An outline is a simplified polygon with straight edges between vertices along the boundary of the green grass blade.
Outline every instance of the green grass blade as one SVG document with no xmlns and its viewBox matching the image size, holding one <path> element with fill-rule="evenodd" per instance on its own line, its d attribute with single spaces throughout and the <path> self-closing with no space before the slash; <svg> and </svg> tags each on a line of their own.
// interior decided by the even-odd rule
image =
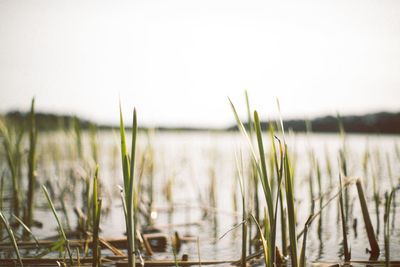
<svg viewBox="0 0 400 267">
<path fill-rule="evenodd" d="M 17 222 L 21 224 L 21 225 L 27 233 L 29 233 L 32 237 L 36 243 L 36 246 L 39 247 L 39 242 L 35 235 L 32 232 L 29 228 L 21 219 L 14 215 L 13 216 L 17 221 Z"/>
<path fill-rule="evenodd" d="M 23 264 L 19 251 L 14 235 L 14 234 L 11 228 L 7 219 L 4 215 L 2 211 L 0 211 L 0 217 L 2 221 L 5 226 L 10 238 L 16 254 L 18 259 L 21 266 L 23 266 Z"/>
<path fill-rule="evenodd" d="M 30 129 L 29 140 L 30 146 L 29 145 L 28 163 L 28 185 L 27 206 L 26 213 L 24 217 L 24 221 L 28 227 L 32 227 L 33 218 L 34 200 L 34 193 L 36 186 L 36 155 L 37 133 L 37 129 L 35 123 L 35 111 L 34 113 L 35 98 L 32 99 L 30 118 Z"/>
<path fill-rule="evenodd" d="M 130 186 L 130 190 L 133 190 L 134 178 L 135 155 L 136 149 L 136 143 L 138 127 L 137 126 L 137 121 L 136 108 L 134 108 L 133 115 L 132 135 L 132 137 L 131 154 L 130 171 L 130 175 L 131 181 Z"/>
<path fill-rule="evenodd" d="M 95 215 L 93 233 L 92 252 L 93 250 L 93 262 L 92 266 L 95 267 L 101 266 L 101 248 L 99 245 L 99 239 L 100 221 L 102 204 L 102 200 L 100 199 L 96 201 L 97 211 Z"/>
<path fill-rule="evenodd" d="M 387 196 L 385 208 L 384 223 L 384 236 L 385 256 L 385 266 L 388 267 L 390 266 L 390 236 L 389 225 L 390 208 L 393 197 L 394 194 L 396 189 L 393 189 L 390 194 L 388 198 Z"/>
<path fill-rule="evenodd" d="M 339 196 L 340 214 L 341 214 L 342 228 L 343 239 L 344 253 L 345 261 L 350 261 L 351 257 L 348 246 L 347 237 L 347 228 L 344 211 L 343 197 L 342 190 L 343 192 L 341 175 L 339 175 L 340 192 Z"/>
<path fill-rule="evenodd" d="M 262 230 L 258 222 L 252 214 L 250 214 L 251 217 L 255 223 L 259 232 L 262 242 L 264 255 L 265 265 L 268 267 L 272 266 L 272 261 L 271 261 L 268 247 L 267 242 L 264 235 Z"/>
<path fill-rule="evenodd" d="M 311 214 L 305 224 L 303 232 L 303 242 L 300 254 L 300 260 L 299 267 L 306 267 L 306 248 L 307 234 L 309 225 L 311 222 L 312 216 Z"/>
<path fill-rule="evenodd" d="M 92 206 L 92 218 L 93 224 L 92 222 L 93 229 L 94 229 L 96 217 L 98 210 L 98 204 L 97 199 L 98 201 L 98 174 L 99 166 L 97 165 L 96 167 L 94 176 L 93 181 L 93 189 L 91 202 Z"/>
<path fill-rule="evenodd" d="M 285 153 L 284 161 L 285 161 L 284 165 L 285 173 L 285 182 L 286 196 L 288 212 L 289 231 L 290 247 L 291 262 L 293 267 L 298 267 L 297 252 L 297 246 L 296 225 L 294 199 L 293 184 L 290 165 L 287 149 L 287 147 L 285 144 L 285 149 L 284 153 Z"/>
<path fill-rule="evenodd" d="M 45 256 L 54 251 L 56 251 L 63 247 L 65 243 L 65 241 L 63 240 L 59 240 L 61 241 L 54 242 L 51 247 L 47 249 L 34 257 L 37 258 L 41 258 Z"/>
<path fill-rule="evenodd" d="M 232 109 L 237 123 L 238 128 L 242 133 L 245 137 L 248 143 L 250 149 L 251 155 L 253 159 L 257 164 L 258 172 L 261 173 L 261 170 L 257 162 L 257 159 L 255 151 L 250 138 L 244 126 L 239 117 L 235 107 L 234 106 L 230 99 L 228 98 Z"/>
<path fill-rule="evenodd" d="M 176 245 L 174 240 L 171 236 L 171 245 L 174 258 L 175 266 L 178 267 L 178 262 L 176 249 Z"/>
<path fill-rule="evenodd" d="M 46 187 L 44 186 L 46 185 L 42 185 L 42 189 L 44 193 L 48 203 L 55 217 L 58 224 L 61 235 L 61 239 L 65 242 L 71 262 L 71 263 L 73 262 L 72 255 L 69 244 L 69 242 L 66 236 L 62 225 L 60 221 L 56 211 L 52 202 L 50 198 Z"/>
<path fill-rule="evenodd" d="M 126 147 L 125 130 L 123 120 L 121 104 L 120 105 L 120 126 L 121 146 L 121 153 L 122 161 L 123 173 L 124 183 L 124 187 L 125 191 L 128 187 L 129 189 L 129 181 L 130 177 L 129 170 L 129 164 L 126 160 L 126 159 L 128 156 Z"/>
<path fill-rule="evenodd" d="M 272 221 L 274 217 L 273 214 L 273 202 L 272 195 L 268 178 L 266 166 L 264 149 L 263 145 L 261 129 L 260 123 L 257 111 L 254 111 L 254 117 L 255 129 L 259 151 L 260 157 L 261 166 L 262 174 L 262 182 L 264 187 L 266 200 L 268 209 L 269 219 Z"/>
</svg>

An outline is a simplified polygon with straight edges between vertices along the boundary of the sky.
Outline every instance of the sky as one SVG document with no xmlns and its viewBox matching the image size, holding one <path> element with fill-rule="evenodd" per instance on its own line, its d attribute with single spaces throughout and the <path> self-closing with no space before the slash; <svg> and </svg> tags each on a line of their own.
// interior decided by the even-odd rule
<svg viewBox="0 0 400 267">
<path fill-rule="evenodd" d="M 0 0 L 0 112 L 17 109 L 28 111 L 32 97 L 36 98 L 37 111 L 76 115 L 101 123 L 118 124 L 120 98 L 125 118 L 130 119 L 133 107 L 137 108 L 139 124 L 147 126 L 227 127 L 235 122 L 227 97 L 232 99 L 240 114 L 246 115 L 244 91 L 248 91 L 252 109 L 257 109 L 263 120 L 277 116 L 276 98 L 280 101 L 283 118 L 312 118 L 323 115 L 356 114 L 380 111 L 400 111 L 400 1 L 340 0 L 327 1 L 313 0 L 270 1 L 266 0 L 178 0 L 94 1 L 82 0 L 74 1 L 40 0 L 30 1 Z"/>
</svg>

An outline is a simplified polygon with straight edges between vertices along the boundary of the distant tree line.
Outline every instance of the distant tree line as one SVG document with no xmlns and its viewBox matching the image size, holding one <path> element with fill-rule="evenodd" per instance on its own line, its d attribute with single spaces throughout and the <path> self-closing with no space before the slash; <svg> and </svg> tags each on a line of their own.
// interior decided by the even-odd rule
<svg viewBox="0 0 400 267">
<path fill-rule="evenodd" d="M 341 118 L 345 132 L 352 133 L 371 133 L 394 134 L 400 134 L 400 113 L 396 113 L 380 112 L 381 113 L 376 113 L 357 116 L 344 116 Z M 313 119 L 309 121 L 310 123 L 312 132 L 339 132 L 339 121 L 338 117 L 328 116 Z M 298 119 L 299 120 L 286 120 L 283 122 L 285 130 L 291 129 L 295 132 L 307 132 L 307 121 Z M 270 122 L 261 122 L 261 126 L 263 130 L 269 129 Z M 232 126 L 227 129 L 230 130 L 236 130 L 237 126 Z M 244 127 L 248 127 L 247 122 Z"/>
<path fill-rule="evenodd" d="M 379 112 L 381 113 L 376 113 L 357 116 L 344 116 L 341 118 L 345 131 L 351 133 L 371 133 L 394 134 L 400 134 L 400 113 Z M 74 125 L 74 121 L 78 120 L 81 129 L 87 129 L 94 124 L 87 120 L 82 119 L 69 115 L 60 115 L 48 113 L 35 113 L 38 130 L 49 131 L 64 129 L 71 129 Z M 339 132 L 339 121 L 337 117 L 331 116 L 326 116 L 313 119 L 309 121 L 312 132 Z M 3 116 L 8 125 L 14 125 L 18 127 L 24 127 L 24 125 L 28 125 L 29 113 L 15 111 L 11 111 Z M 296 132 L 306 132 L 307 124 L 306 120 L 296 119 L 298 120 L 284 120 L 284 127 L 286 131 L 290 129 Z M 164 131 L 172 130 L 178 131 L 215 130 L 211 129 L 184 127 L 158 127 L 157 130 Z M 119 127 L 109 125 L 96 125 L 99 129 L 110 129 Z M 270 123 L 263 121 L 261 124 L 262 129 L 268 130 Z M 232 131 L 237 130 L 236 125 L 232 125 L 224 130 Z M 248 127 L 247 122 L 244 126 Z"/>
<path fill-rule="evenodd" d="M 62 129 L 71 129 L 74 125 L 74 120 L 79 120 L 80 125 L 82 129 L 87 129 L 91 123 L 87 120 L 78 119 L 76 116 L 66 115 L 60 115 L 48 113 L 35 113 L 36 127 L 41 131 L 52 131 Z M 7 123 L 7 125 L 11 125 L 24 128 L 29 122 L 29 113 L 22 112 L 16 111 L 12 111 L 7 113 L 4 117 Z"/>
</svg>

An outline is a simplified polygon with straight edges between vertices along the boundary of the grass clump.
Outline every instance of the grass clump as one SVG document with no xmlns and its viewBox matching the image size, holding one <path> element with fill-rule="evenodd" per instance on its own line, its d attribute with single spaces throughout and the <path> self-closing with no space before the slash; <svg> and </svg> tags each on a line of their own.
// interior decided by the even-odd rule
<svg viewBox="0 0 400 267">
<path fill-rule="evenodd" d="M 137 217 L 133 214 L 137 212 L 137 206 L 138 202 L 137 193 L 134 186 L 135 182 L 134 175 L 135 158 L 136 142 L 137 133 L 138 129 L 137 126 L 137 122 L 136 109 L 134 109 L 133 114 L 132 136 L 131 155 L 129 158 L 126 146 L 125 131 L 122 114 L 121 105 L 120 108 L 120 125 L 121 147 L 122 166 L 123 170 L 124 185 L 123 192 L 124 194 L 123 199 L 125 204 L 124 207 L 124 211 L 126 223 L 126 229 L 128 240 L 128 265 L 131 267 L 135 266 L 136 259 L 135 258 L 135 237 L 137 226 Z"/>
</svg>

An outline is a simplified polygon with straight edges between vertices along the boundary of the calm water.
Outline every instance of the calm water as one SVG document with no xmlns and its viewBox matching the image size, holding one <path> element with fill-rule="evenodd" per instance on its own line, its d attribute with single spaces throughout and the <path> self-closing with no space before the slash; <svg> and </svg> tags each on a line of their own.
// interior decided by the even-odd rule
<svg viewBox="0 0 400 267">
<path fill-rule="evenodd" d="M 150 145 L 153 157 L 154 203 L 155 224 L 171 237 L 176 230 L 182 236 L 199 237 L 201 259 L 239 259 L 241 244 L 241 228 L 231 231 L 223 239 L 219 238 L 241 220 L 241 202 L 237 177 L 235 156 L 244 158 L 244 165 L 248 167 L 249 157 L 249 149 L 243 136 L 238 133 L 170 133 L 153 133 L 149 137 L 142 132 L 139 137 L 137 159 L 141 163 L 143 151 L 148 151 Z M 383 252 L 383 236 L 384 192 L 399 184 L 400 166 L 400 159 L 395 147 L 400 144 L 400 136 L 346 135 L 348 171 L 349 177 L 362 177 L 368 199 L 371 218 Z M 83 134 L 83 161 L 77 156 L 74 136 L 69 133 L 42 135 L 39 140 L 38 177 L 40 183 L 44 183 L 55 189 L 54 202 L 58 206 L 62 197 L 67 205 L 67 213 L 71 228 L 76 227 L 76 217 L 73 211 L 73 206 L 82 206 L 82 182 L 84 177 L 91 177 L 94 169 L 89 135 Z M 308 136 L 303 134 L 287 135 L 287 142 L 295 164 L 295 190 L 298 231 L 302 230 L 304 223 L 310 214 L 319 210 L 320 203 L 316 201 L 312 212 L 310 189 L 310 176 L 312 180 L 314 198 L 318 197 L 318 186 L 315 167 L 310 166 L 310 151 L 313 151 L 321 172 L 322 192 L 326 193 L 323 203 L 337 191 L 339 171 L 338 160 L 343 141 L 339 135 L 325 134 L 315 134 Z M 117 132 L 99 132 L 97 136 L 101 186 L 100 193 L 103 199 L 104 210 L 101 224 L 103 237 L 122 237 L 125 230 L 122 208 L 117 185 L 122 185 L 122 180 L 119 145 L 119 136 Z M 335 199 L 310 226 L 307 242 L 307 261 L 337 261 L 343 258 L 341 226 L 338 214 L 338 201 Z M 369 248 L 355 185 L 349 188 L 349 195 L 348 236 L 351 249 L 352 260 L 367 260 L 366 248 Z M 34 232 L 40 237 L 56 234 L 56 223 L 48 208 L 37 208 L 34 219 L 42 221 L 45 226 L 41 229 L 33 228 Z M 400 227 L 396 216 L 391 224 L 391 258 L 400 259 L 395 255 L 400 254 Z M 197 242 L 190 242 L 183 245 L 178 255 L 188 252 L 190 259 L 197 260 Z M 381 202 L 379 206 L 379 226 L 377 220 L 377 214 L 373 200 L 372 179 L 374 174 Z M 370 153 L 370 160 L 367 166 L 367 173 L 363 168 L 364 153 L 367 149 Z M 169 247 L 166 252 L 157 254 L 156 258 L 173 258 Z M 150 175 L 147 167 L 143 177 L 143 183 L 147 185 Z M 38 189 L 39 206 L 45 206 L 45 201 L 41 193 Z M 259 186 L 260 204 L 265 205 L 261 186 Z M 210 194 L 210 188 L 214 181 L 215 202 Z M 269 136 L 265 136 L 266 153 L 269 153 Z M 332 168 L 332 176 L 327 173 L 327 158 Z M 278 247 L 281 243 L 280 224 L 278 226 Z M 168 183 L 173 194 L 168 199 Z M 198 224 L 187 226 L 178 225 L 194 222 Z M 251 202 L 247 209 L 253 210 L 255 205 Z M 148 167 L 150 158 L 147 156 L 145 161 Z M 62 190 L 56 188 L 64 188 L 66 193 L 62 196 Z M 393 208 L 391 214 L 395 214 L 398 208 Z M 66 216 L 62 215 L 65 224 L 67 224 Z M 237 210 L 233 205 L 237 199 Z M 136 166 L 137 174 L 141 166 Z M 398 197 L 395 202 L 398 207 Z"/>
</svg>

